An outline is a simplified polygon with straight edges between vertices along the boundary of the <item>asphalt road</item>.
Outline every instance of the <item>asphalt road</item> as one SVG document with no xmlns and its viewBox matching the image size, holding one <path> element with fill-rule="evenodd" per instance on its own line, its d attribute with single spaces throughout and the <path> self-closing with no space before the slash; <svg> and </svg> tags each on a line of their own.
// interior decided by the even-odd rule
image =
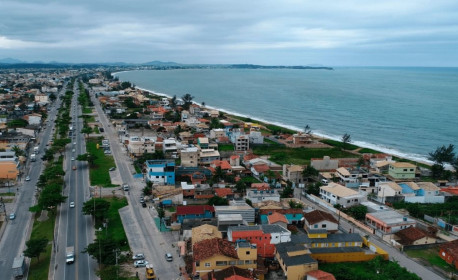
<svg viewBox="0 0 458 280">
<path fill-rule="evenodd" d="M 123 150 L 118 138 L 117 132 L 110 124 L 99 103 L 91 92 L 92 100 L 99 115 L 99 119 L 105 129 L 104 136 L 110 140 L 110 147 L 115 160 L 120 177 L 123 183 L 127 183 L 130 187 L 130 191 L 125 194 L 130 205 L 120 211 L 129 244 L 134 254 L 139 253 L 144 253 L 147 261 L 152 264 L 159 279 L 166 279 L 168 280 L 181 279 L 179 275 L 179 267 L 184 265 L 183 261 L 177 254 L 177 250 L 172 245 L 173 237 L 171 233 L 160 233 L 153 221 L 153 217 L 157 217 L 156 211 L 146 208 L 142 208 L 139 201 L 142 190 L 145 185 L 140 179 L 134 179 L 132 175 L 133 170 L 132 163 Z M 172 253 L 174 260 L 170 262 L 165 261 L 165 253 Z M 139 269 L 139 275 L 144 275 L 144 269 Z"/>
<path fill-rule="evenodd" d="M 93 233 L 94 231 L 91 216 L 82 214 L 82 208 L 85 201 L 89 199 L 89 174 L 86 162 L 76 160 L 77 156 L 86 152 L 84 135 L 78 132 L 83 128 L 82 120 L 77 116 L 81 115 L 81 109 L 77 102 L 78 85 L 75 81 L 74 96 L 72 102 L 71 112 L 74 136 L 71 143 L 66 148 L 64 161 L 65 181 L 64 195 L 68 197 L 66 202 L 61 205 L 59 222 L 57 244 L 58 242 L 57 251 L 54 260 L 54 265 L 55 271 L 53 279 L 97 279 L 95 272 L 98 263 L 85 253 L 81 253 L 94 239 Z M 66 264 L 66 247 L 75 247 L 75 262 L 72 264 Z M 76 207 L 72 208 L 69 207 L 70 202 L 74 202 Z M 76 165 L 77 171 L 71 168 Z M 75 160 L 71 160 L 73 156 Z"/>
<path fill-rule="evenodd" d="M 370 235 L 369 240 L 384 250 L 389 253 L 390 260 L 394 260 L 398 262 L 401 266 L 406 268 L 409 271 L 414 273 L 423 279 L 428 280 L 435 280 L 444 279 L 444 278 L 432 271 L 418 263 L 414 261 L 396 249 L 382 241 L 380 238 L 374 235 Z M 351 224 L 341 217 L 339 227 L 343 229 L 347 233 L 351 231 L 352 232 L 361 234 L 363 236 L 368 235 L 367 232 L 360 230 L 355 225 Z M 305 198 L 300 196 L 301 189 L 295 188 L 295 197 L 297 198 L 301 197 L 301 200 L 311 205 L 314 205 L 315 209 L 319 209 L 323 211 L 330 212 L 327 210 L 320 206 Z"/>
<path fill-rule="evenodd" d="M 14 258 L 21 255 L 26 248 L 25 243 L 29 238 L 31 231 L 31 222 L 32 214 L 28 208 L 35 204 L 35 186 L 42 171 L 43 165 L 41 158 L 44 154 L 44 150 L 50 138 L 57 110 L 60 106 L 61 100 L 56 100 L 52 110 L 48 113 L 48 125 L 39 134 L 36 138 L 39 143 L 39 151 L 35 162 L 27 162 L 23 177 L 30 176 L 30 181 L 21 180 L 17 186 L 12 187 L 12 191 L 17 191 L 13 189 L 19 189 L 19 195 L 16 199 L 14 210 L 16 214 L 16 219 L 11 221 L 7 221 L 6 229 L 0 243 L 0 279 L 13 279 L 12 272 L 12 266 Z M 32 146 L 27 153 L 28 157 L 34 151 Z"/>
</svg>

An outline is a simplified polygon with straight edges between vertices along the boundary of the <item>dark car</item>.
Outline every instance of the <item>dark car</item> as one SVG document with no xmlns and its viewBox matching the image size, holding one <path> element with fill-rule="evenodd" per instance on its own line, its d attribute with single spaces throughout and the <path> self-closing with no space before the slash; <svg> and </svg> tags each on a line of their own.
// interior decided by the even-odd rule
<svg viewBox="0 0 458 280">
<path fill-rule="evenodd" d="M 147 206 L 145 202 L 143 202 L 142 205 L 143 208 L 146 208 Z"/>
</svg>

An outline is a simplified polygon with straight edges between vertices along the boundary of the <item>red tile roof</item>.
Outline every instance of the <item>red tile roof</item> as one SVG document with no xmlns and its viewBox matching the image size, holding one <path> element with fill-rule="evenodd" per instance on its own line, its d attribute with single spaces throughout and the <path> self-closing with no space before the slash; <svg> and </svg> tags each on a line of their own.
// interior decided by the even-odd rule
<svg viewBox="0 0 458 280">
<path fill-rule="evenodd" d="M 236 159 L 241 157 L 238 155 L 232 155 L 231 154 L 230 159 Z"/>
<path fill-rule="evenodd" d="M 207 259 L 215 255 L 223 255 L 231 258 L 238 259 L 237 253 L 234 247 L 231 242 L 218 238 L 212 238 L 214 239 L 209 239 L 201 241 L 193 245 L 193 257 L 194 261 L 199 261 Z"/>
<path fill-rule="evenodd" d="M 458 240 L 454 240 L 454 241 L 443 243 L 439 248 L 444 251 L 454 259 L 458 259 Z"/>
<path fill-rule="evenodd" d="M 209 199 L 215 196 L 212 194 L 202 194 L 200 195 L 195 195 L 194 197 L 197 199 Z"/>
<path fill-rule="evenodd" d="M 208 280 L 249 280 L 256 279 L 253 272 L 247 269 L 240 268 L 235 266 L 232 266 L 227 268 L 220 271 L 213 271 L 208 274 Z"/>
<path fill-rule="evenodd" d="M 179 215 L 184 215 L 199 214 L 203 214 L 206 212 L 204 211 L 209 211 L 213 213 L 215 212 L 214 207 L 209 205 L 193 205 L 191 206 L 178 206 L 177 209 L 176 214 Z M 213 197 L 213 195 L 210 196 Z"/>
<path fill-rule="evenodd" d="M 261 164 L 259 165 L 254 165 L 253 168 L 259 173 L 265 172 L 271 169 L 270 168 L 267 164 Z"/>
<path fill-rule="evenodd" d="M 447 188 L 441 188 L 440 190 L 441 192 L 445 192 L 449 193 L 453 195 L 458 195 L 458 187 L 449 187 Z"/>
<path fill-rule="evenodd" d="M 336 280 L 336 279 L 333 275 L 333 274 L 323 271 L 319 270 L 315 270 L 307 273 L 307 275 L 309 275 L 317 279 L 318 280 Z"/>
<path fill-rule="evenodd" d="M 338 223 L 338 221 L 329 213 L 319 210 L 315 210 L 308 213 L 305 213 L 304 216 L 305 220 L 307 220 L 310 225 L 312 225 L 325 220 L 336 223 Z"/>
<path fill-rule="evenodd" d="M 268 183 L 252 183 L 250 187 L 258 190 L 270 190 L 270 187 Z"/>
<path fill-rule="evenodd" d="M 221 167 L 222 170 L 230 170 L 232 168 L 228 161 L 222 160 L 215 160 L 211 162 L 211 165 L 215 167 L 213 168 L 220 167 Z"/>
<path fill-rule="evenodd" d="M 423 238 L 428 236 L 427 233 L 415 227 L 410 227 L 406 228 L 399 231 L 394 234 L 399 237 L 401 239 L 401 243 L 404 245 L 410 245 L 414 243 L 416 241 Z"/>
<path fill-rule="evenodd" d="M 220 197 L 224 197 L 223 198 L 227 197 L 227 195 L 232 195 L 233 193 L 231 189 L 229 188 L 219 188 L 215 189 L 215 194 Z"/>
<path fill-rule="evenodd" d="M 268 215 L 267 217 L 269 224 L 273 224 L 278 222 L 282 222 L 288 224 L 288 221 L 284 215 L 277 212 L 275 212 L 271 215 Z"/>
</svg>

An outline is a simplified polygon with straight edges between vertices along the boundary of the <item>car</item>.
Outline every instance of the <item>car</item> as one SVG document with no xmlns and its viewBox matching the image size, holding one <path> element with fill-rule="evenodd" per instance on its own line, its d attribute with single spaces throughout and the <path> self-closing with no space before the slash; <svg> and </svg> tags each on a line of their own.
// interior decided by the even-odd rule
<svg viewBox="0 0 458 280">
<path fill-rule="evenodd" d="M 108 169 L 110 170 L 108 171 L 113 171 L 117 168 L 114 167 L 112 167 Z"/>
<path fill-rule="evenodd" d="M 73 157 L 70 159 L 73 161 L 76 159 Z"/>
<path fill-rule="evenodd" d="M 149 263 L 147 261 L 143 260 L 138 260 L 134 262 L 134 266 L 137 268 L 138 267 L 147 267 L 145 266 Z"/>
<path fill-rule="evenodd" d="M 143 197 L 140 198 L 140 203 L 144 203 L 145 202 Z"/>
<path fill-rule="evenodd" d="M 30 177 L 28 176 L 26 176 L 25 181 L 30 181 Z"/>
<path fill-rule="evenodd" d="M 147 206 L 147 205 L 144 201 L 142 204 L 143 209 L 144 208 L 148 207 Z"/>
<path fill-rule="evenodd" d="M 71 202 L 70 202 L 69 206 L 70 208 L 74 208 L 75 207 L 75 203 L 73 201 Z"/>
<path fill-rule="evenodd" d="M 173 257 L 171 253 L 166 253 L 165 255 L 165 259 L 170 262 L 173 261 Z"/>
<path fill-rule="evenodd" d="M 10 213 L 9 218 L 10 220 L 14 220 L 16 218 L 16 214 L 13 212 L 14 213 Z"/>
<path fill-rule="evenodd" d="M 143 260 L 144 258 L 144 254 L 142 253 L 137 254 L 133 255 L 132 259 L 135 260 Z"/>
<path fill-rule="evenodd" d="M 76 170 L 77 169 L 75 165 L 74 167 L 73 165 L 72 170 Z"/>
<path fill-rule="evenodd" d="M 73 145 L 76 145 L 76 142 L 74 142 Z"/>
<path fill-rule="evenodd" d="M 72 149 L 73 154 L 76 150 L 74 149 Z"/>
<path fill-rule="evenodd" d="M 123 190 L 125 191 L 129 191 L 129 185 L 128 184 L 124 184 L 123 186 Z"/>
</svg>

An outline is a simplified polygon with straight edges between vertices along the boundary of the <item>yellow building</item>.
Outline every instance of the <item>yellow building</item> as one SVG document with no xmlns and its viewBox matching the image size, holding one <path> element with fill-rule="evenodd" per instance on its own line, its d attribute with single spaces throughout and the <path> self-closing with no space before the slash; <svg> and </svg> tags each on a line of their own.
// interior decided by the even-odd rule
<svg viewBox="0 0 458 280">
<path fill-rule="evenodd" d="M 308 272 L 318 269 L 318 262 L 310 256 L 310 251 L 303 245 L 294 244 L 293 242 L 289 242 L 285 243 L 281 243 L 276 245 L 276 249 L 275 256 L 279 263 L 284 273 L 288 280 L 302 280 L 306 276 Z"/>
<path fill-rule="evenodd" d="M 233 266 L 246 269 L 257 269 L 257 250 L 256 246 L 245 242 L 241 242 L 234 244 L 220 238 L 214 238 L 201 241 L 193 245 L 193 273 L 202 276 L 211 271 L 218 271 Z"/>
</svg>

